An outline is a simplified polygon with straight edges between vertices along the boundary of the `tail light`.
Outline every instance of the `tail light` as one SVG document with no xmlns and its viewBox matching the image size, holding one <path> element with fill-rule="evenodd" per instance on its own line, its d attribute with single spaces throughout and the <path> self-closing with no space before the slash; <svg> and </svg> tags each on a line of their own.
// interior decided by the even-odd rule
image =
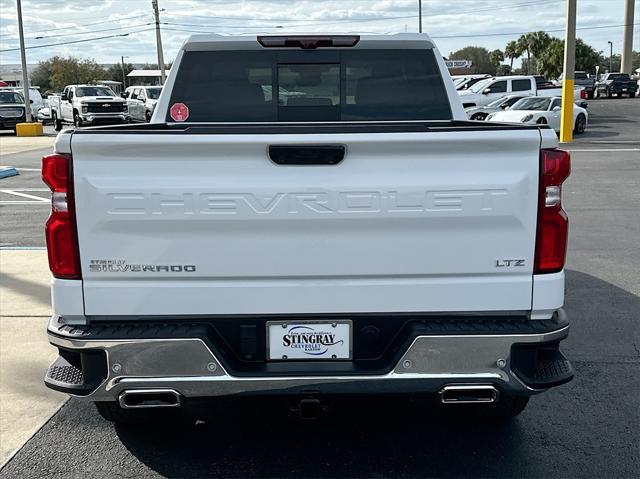
<svg viewBox="0 0 640 479">
<path fill-rule="evenodd" d="M 587 93 L 585 89 L 582 89 L 580 92 L 580 98 L 583 99 L 587 99 L 588 97 Z"/>
<path fill-rule="evenodd" d="M 562 184 L 570 174 L 570 157 L 568 152 L 557 149 L 542 149 L 541 154 L 540 187 L 538 210 L 538 218 L 534 273 L 538 274 L 558 272 L 563 269 L 566 255 L 568 232 L 568 219 L 561 202 L 561 190 Z"/>
<path fill-rule="evenodd" d="M 81 275 L 73 193 L 72 159 L 70 155 L 54 154 L 43 157 L 42 162 L 42 178 L 51 190 L 51 202 L 52 206 L 51 213 L 46 223 L 45 231 L 49 264 L 50 269 L 54 277 L 66 279 L 80 279 Z"/>
</svg>

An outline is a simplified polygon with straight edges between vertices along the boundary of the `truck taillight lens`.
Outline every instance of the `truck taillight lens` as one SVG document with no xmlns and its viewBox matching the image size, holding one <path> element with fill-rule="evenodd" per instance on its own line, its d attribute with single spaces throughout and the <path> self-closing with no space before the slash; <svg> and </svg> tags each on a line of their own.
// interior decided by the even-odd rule
<svg viewBox="0 0 640 479">
<path fill-rule="evenodd" d="M 587 99 L 588 97 L 587 93 L 585 89 L 582 89 L 580 92 L 580 98 L 583 99 Z"/>
<path fill-rule="evenodd" d="M 66 279 L 80 279 L 81 275 L 73 196 L 73 187 L 70 155 L 55 154 L 42 157 L 42 178 L 52 191 L 52 207 L 50 216 L 46 223 L 45 232 L 50 270 L 54 277 Z"/>
<path fill-rule="evenodd" d="M 558 272 L 562 270 L 565 262 L 568 234 L 568 218 L 562 207 L 561 196 L 562 184 L 570 174 L 570 157 L 568 152 L 557 149 L 542 149 L 541 155 L 540 188 L 538 210 L 538 219 L 536 243 L 535 263 L 534 274 L 540 274 Z"/>
</svg>

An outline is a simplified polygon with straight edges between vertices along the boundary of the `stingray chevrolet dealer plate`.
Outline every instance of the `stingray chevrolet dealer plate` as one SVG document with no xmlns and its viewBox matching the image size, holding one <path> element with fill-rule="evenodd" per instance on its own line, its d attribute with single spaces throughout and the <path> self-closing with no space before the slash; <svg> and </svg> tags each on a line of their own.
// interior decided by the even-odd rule
<svg viewBox="0 0 640 479">
<path fill-rule="evenodd" d="M 316 322 L 309 321 L 285 322 L 267 322 L 267 342 L 268 356 L 270 360 L 346 360 L 351 359 L 352 343 L 352 322 L 348 320 L 337 320 Z"/>
</svg>

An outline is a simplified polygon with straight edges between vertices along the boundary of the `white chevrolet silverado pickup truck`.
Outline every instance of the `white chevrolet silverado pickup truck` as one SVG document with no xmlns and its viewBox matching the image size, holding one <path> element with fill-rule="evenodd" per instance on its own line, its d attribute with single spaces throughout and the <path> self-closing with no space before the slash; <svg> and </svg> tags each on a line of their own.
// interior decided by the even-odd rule
<svg viewBox="0 0 640 479">
<path fill-rule="evenodd" d="M 56 131 L 62 130 L 64 122 L 78 127 L 85 125 L 124 123 L 129 121 L 128 107 L 126 101 L 118 96 L 108 87 L 100 85 L 67 85 L 61 95 L 53 95 L 49 97 L 50 114 Z"/>
<path fill-rule="evenodd" d="M 561 185 L 570 173 L 569 154 L 559 149 L 555 133 L 547 126 L 469 122 L 439 52 L 426 34 L 401 34 L 389 36 L 193 36 L 181 47 L 150 123 L 61 131 L 53 154 L 43 158 L 42 175 L 52 194 L 52 210 L 46 228 L 54 313 L 47 334 L 60 355 L 46 372 L 45 385 L 95 403 L 101 415 L 116 421 L 135 420 L 208 398 L 238 395 L 284 395 L 310 414 L 327 394 L 424 394 L 448 406 L 513 417 L 523 410 L 530 396 L 571 380 L 574 370 L 558 348 L 570 328 L 563 308 L 568 220 L 561 203 Z"/>
</svg>

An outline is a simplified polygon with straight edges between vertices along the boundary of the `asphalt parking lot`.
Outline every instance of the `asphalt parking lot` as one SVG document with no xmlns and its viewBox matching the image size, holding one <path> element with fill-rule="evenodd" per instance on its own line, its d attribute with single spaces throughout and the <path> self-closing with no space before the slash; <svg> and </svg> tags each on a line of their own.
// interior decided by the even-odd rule
<svg viewBox="0 0 640 479">
<path fill-rule="evenodd" d="M 46 423 L 0 472 L 0 478 L 71 477 L 515 477 L 636 477 L 640 468 L 640 182 L 640 98 L 590 101 L 590 128 L 569 147 L 572 151 L 572 174 L 563 191 L 571 224 L 567 274 L 566 309 L 572 320 L 571 337 L 562 343 L 565 354 L 575 365 L 576 377 L 572 382 L 533 398 L 523 414 L 511 422 L 445 416 L 419 399 L 376 398 L 371 400 L 344 399 L 320 419 L 309 421 L 290 417 L 286 407 L 278 401 L 256 399 L 228 402 L 213 408 L 196 423 L 163 424 L 141 427 L 116 427 L 100 419 L 91 404 L 72 399 Z M 48 150 L 36 150 L 3 157 L 1 162 L 21 169 L 20 176 L 0 180 L 0 239 L 3 247 L 43 247 L 42 226 L 49 210 L 46 187 L 39 181 L 39 158 Z"/>
</svg>

